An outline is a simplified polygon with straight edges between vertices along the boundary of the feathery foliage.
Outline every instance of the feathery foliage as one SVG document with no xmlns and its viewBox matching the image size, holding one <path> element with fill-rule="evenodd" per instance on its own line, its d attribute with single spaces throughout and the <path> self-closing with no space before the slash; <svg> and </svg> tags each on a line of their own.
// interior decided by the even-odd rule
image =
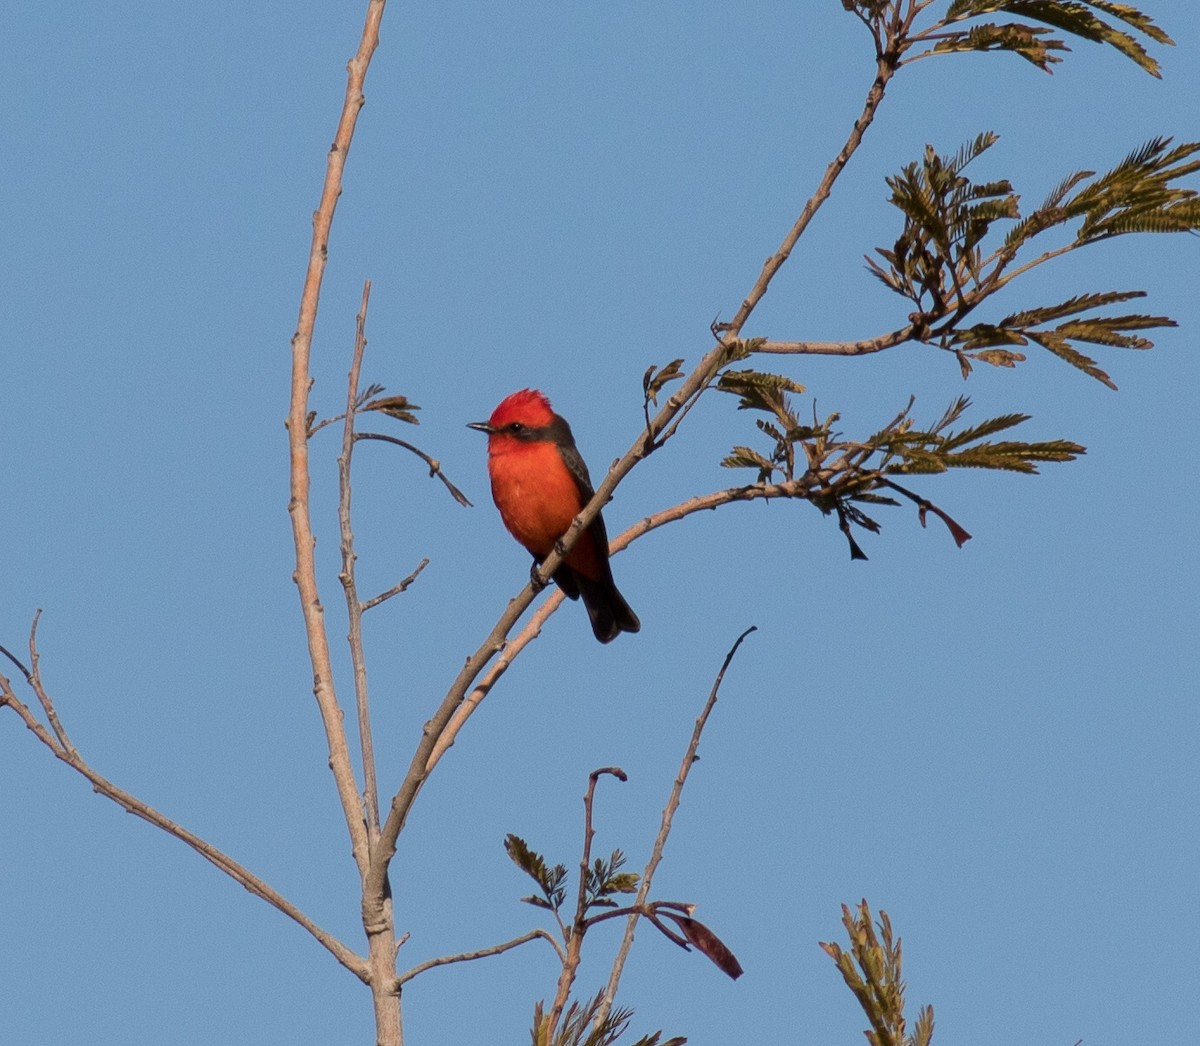
<svg viewBox="0 0 1200 1046">
<path fill-rule="evenodd" d="M 1200 232 L 1200 192 L 1175 183 L 1200 171 L 1200 141 L 1172 147 L 1170 138 L 1154 138 L 1102 175 L 1079 170 L 1063 178 L 1040 206 L 1022 218 L 1018 198 L 1007 179 L 974 184 L 962 171 L 996 142 L 995 136 L 985 133 L 948 158 L 927 147 L 923 160 L 911 163 L 887 180 L 894 204 L 904 216 L 903 229 L 892 247 L 875 249 L 883 263 L 868 257 L 867 268 L 887 287 L 917 307 L 909 316 L 913 338 L 955 353 L 965 378 L 976 361 L 1011 368 L 1027 358 L 1015 348 L 1036 344 L 1110 387 L 1116 387 L 1106 372 L 1072 342 L 1139 349 L 1152 347 L 1151 340 L 1128 332 L 1175 326 L 1169 317 L 1146 314 L 1083 317 L 1080 313 L 1145 295 L 1140 291 L 1111 291 L 1079 295 L 1059 304 L 1018 311 L 996 322 L 963 325 L 964 317 L 1018 276 L 1054 258 L 1105 239 L 1133 232 Z M 1078 224 L 1071 241 L 1049 246 L 1025 262 L 1021 255 L 1037 238 L 1067 224 Z M 997 221 L 1012 221 L 1002 241 L 985 252 L 984 243 Z M 1052 328 L 1045 325 L 1056 318 L 1065 321 Z"/>
<path fill-rule="evenodd" d="M 404 395 L 396 395 L 371 399 L 384 391 L 383 386 L 373 385 L 361 394 L 357 408 L 358 412 L 376 411 L 403 422 L 416 425 L 420 422 L 413 412 L 420 410 L 419 406 L 411 402 Z"/>
<path fill-rule="evenodd" d="M 634 1012 L 628 1009 L 612 1009 L 598 1026 L 593 1026 L 603 1004 L 603 991 L 585 1005 L 573 1001 L 564 1013 L 560 1025 L 555 1031 L 541 1001 L 535 1005 L 532 1039 L 532 1046 L 613 1046 L 626 1031 Z M 631 1046 L 684 1046 L 687 1038 L 677 1037 L 662 1041 L 660 1031 L 636 1040 Z"/>
<path fill-rule="evenodd" d="M 1022 354 L 988 348 L 993 346 L 1038 344 L 1114 390 L 1116 385 L 1094 360 L 1071 347 L 1069 341 L 1081 341 L 1105 346 L 1138 349 L 1151 348 L 1152 342 L 1145 338 L 1123 332 L 1150 328 L 1175 326 L 1174 320 L 1161 316 L 1133 315 L 1082 317 L 1083 312 L 1110 304 L 1146 296 L 1142 291 L 1113 292 L 1076 296 L 1058 305 L 1026 310 L 1006 316 L 993 324 L 981 323 L 955 331 L 952 341 L 976 359 L 993 362 L 986 353 L 1000 351 L 1017 361 L 1025 359 Z M 1073 316 L 1052 329 L 1042 326 L 1050 321 Z"/>
<path fill-rule="evenodd" d="M 863 899 L 855 912 L 843 904 L 843 924 L 849 933 L 850 949 L 848 953 L 835 943 L 821 943 L 821 947 L 834 961 L 845 982 L 858 1000 L 870 1023 L 865 1035 L 871 1046 L 929 1046 L 933 1035 L 934 1019 L 932 1007 L 926 1006 L 921 1009 L 912 1034 L 908 1034 L 904 1012 L 906 987 L 902 977 L 902 941 L 894 936 L 887 913 L 880 910 L 878 926 L 873 925 L 869 905 Z"/>
<path fill-rule="evenodd" d="M 607 862 L 599 858 L 595 859 L 589 868 L 586 882 L 584 910 L 588 910 L 594 907 L 616 907 L 616 902 L 611 899 L 611 895 L 616 893 L 627 894 L 635 893 L 640 877 L 637 873 L 619 872 L 626 860 L 620 850 L 614 850 Z"/>
<path fill-rule="evenodd" d="M 769 460 L 748 447 L 735 446 L 731 455 L 721 463 L 726 467 L 753 467 L 759 470 L 758 482 L 765 482 L 779 468 L 788 479 L 793 477 L 795 469 L 795 445 L 811 430 L 800 425 L 789 398 L 789 393 L 802 394 L 805 388 L 785 376 L 751 370 L 722 372 L 716 386 L 717 390 L 738 396 L 738 410 L 760 411 L 771 419 L 755 419 L 756 426 L 775 441 L 775 450 Z"/>
<path fill-rule="evenodd" d="M 801 425 L 785 393 L 743 407 L 770 414 L 772 420 L 756 419 L 756 426 L 775 443 L 767 453 L 739 444 L 721 463 L 723 467 L 756 469 L 756 485 L 776 496 L 808 501 L 826 514 L 835 513 L 854 559 L 868 558 L 852 536 L 854 526 L 878 534 L 881 525 L 863 510 L 862 505 L 898 506 L 895 492 L 917 505 L 922 526 L 929 511 L 942 519 L 960 548 L 971 535 L 941 508 L 897 483 L 897 476 L 938 474 L 954 468 L 981 468 L 1036 475 L 1040 463 L 1071 461 L 1086 449 L 1068 440 L 1024 441 L 989 439 L 1030 419 L 1028 415 L 1007 413 L 955 431 L 950 429 L 971 406 L 967 397 L 958 397 L 933 425 L 918 429 L 911 416 L 914 400 L 878 431 L 865 440 L 848 440 L 833 429 L 839 415 Z M 797 471 L 796 461 L 805 462 L 803 470 Z M 766 383 L 758 383 L 756 389 L 770 388 Z"/>
<path fill-rule="evenodd" d="M 565 885 L 568 873 L 566 867 L 560 864 L 550 868 L 542 855 L 530 849 L 524 840 L 510 832 L 505 839 L 505 849 L 514 863 L 536 882 L 543 896 L 530 896 L 520 899 L 525 903 L 558 912 L 565 900 Z"/>
<path fill-rule="evenodd" d="M 1157 44 L 1170 45 L 1174 42 L 1151 18 L 1130 5 L 1103 0 L 953 0 L 944 17 L 933 27 L 913 36 L 913 41 L 937 40 L 932 48 L 916 55 L 911 60 L 935 54 L 975 51 L 1010 51 L 1047 72 L 1062 59 L 1056 53 L 1070 50 L 1065 41 L 1050 34 L 1057 31 L 1091 42 L 1109 45 L 1155 77 L 1161 77 L 1160 65 L 1135 34 L 1140 34 Z M 1032 25 L 1025 21 L 985 22 L 963 30 L 948 30 L 949 26 L 971 19 L 993 14 L 1031 20 L 1042 25 Z"/>
</svg>

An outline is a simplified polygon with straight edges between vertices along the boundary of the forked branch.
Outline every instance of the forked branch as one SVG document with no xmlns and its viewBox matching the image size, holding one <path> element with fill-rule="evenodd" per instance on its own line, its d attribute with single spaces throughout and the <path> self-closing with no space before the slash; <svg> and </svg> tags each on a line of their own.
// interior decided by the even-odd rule
<svg viewBox="0 0 1200 1046">
<path fill-rule="evenodd" d="M 368 976 L 367 962 L 331 934 L 320 927 L 294 905 L 260 878 L 208 842 L 172 820 L 149 804 L 116 785 L 91 767 L 75 747 L 62 741 L 65 736 L 53 700 L 39 680 L 34 691 L 48 718 L 59 725 L 52 730 L 39 721 L 31 708 L 17 696 L 8 678 L 0 673 L 0 707 L 10 706 L 30 731 L 54 756 L 88 781 L 96 792 L 138 817 L 182 842 L 246 889 L 290 918 L 309 933 L 345 967 L 366 983 Z M 5 654 L 19 666 L 32 688 L 37 672 L 27 670 L 5 649 Z M 31 636 L 31 647 L 36 665 L 36 647 Z"/>
</svg>

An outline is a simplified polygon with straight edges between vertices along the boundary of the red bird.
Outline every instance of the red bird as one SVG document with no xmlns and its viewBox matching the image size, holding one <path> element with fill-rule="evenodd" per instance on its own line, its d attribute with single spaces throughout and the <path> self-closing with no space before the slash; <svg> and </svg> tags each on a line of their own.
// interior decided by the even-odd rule
<svg viewBox="0 0 1200 1046">
<path fill-rule="evenodd" d="M 488 434 L 488 467 L 493 498 L 508 531 L 530 552 L 538 564 L 545 560 L 578 514 L 594 495 L 587 468 L 577 449 L 568 422 L 553 411 L 547 397 L 537 390 L 525 389 L 509 395 L 497 406 L 487 422 L 470 423 L 468 427 Z M 578 539 L 552 578 L 570 599 L 583 598 L 597 640 L 608 643 L 621 632 L 638 633 L 641 624 L 616 587 L 611 571 L 606 528 L 599 513 Z"/>
</svg>

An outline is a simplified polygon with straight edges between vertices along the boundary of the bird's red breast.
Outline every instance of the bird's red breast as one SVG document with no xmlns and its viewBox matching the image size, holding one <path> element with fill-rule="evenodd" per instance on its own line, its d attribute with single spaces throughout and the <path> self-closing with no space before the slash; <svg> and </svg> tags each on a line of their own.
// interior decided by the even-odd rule
<svg viewBox="0 0 1200 1046">
<path fill-rule="evenodd" d="M 539 559 L 549 555 L 556 540 L 561 537 L 584 505 L 573 477 L 563 461 L 557 445 L 551 442 L 522 443 L 514 439 L 499 438 L 489 449 L 488 466 L 494 500 L 507 527 L 516 539 Z"/>
<path fill-rule="evenodd" d="M 555 414 L 548 398 L 538 390 L 524 389 L 507 396 L 492 413 L 488 422 L 488 467 L 494 500 L 507 529 L 534 557 L 544 560 L 592 495 L 590 480 L 576 449 L 568 425 Z M 597 578 L 604 573 L 591 529 L 580 536 L 565 561 L 573 568 L 588 577 Z"/>
</svg>

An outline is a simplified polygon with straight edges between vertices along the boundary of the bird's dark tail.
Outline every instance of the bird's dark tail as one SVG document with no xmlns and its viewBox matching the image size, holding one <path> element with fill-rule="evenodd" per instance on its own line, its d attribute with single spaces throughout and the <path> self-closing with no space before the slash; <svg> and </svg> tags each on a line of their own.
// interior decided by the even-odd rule
<svg viewBox="0 0 1200 1046">
<path fill-rule="evenodd" d="M 640 629 L 640 621 L 610 578 L 594 580 L 575 572 L 574 578 L 588 613 L 594 634 L 601 643 L 608 643 L 622 632 L 637 633 Z"/>
</svg>

